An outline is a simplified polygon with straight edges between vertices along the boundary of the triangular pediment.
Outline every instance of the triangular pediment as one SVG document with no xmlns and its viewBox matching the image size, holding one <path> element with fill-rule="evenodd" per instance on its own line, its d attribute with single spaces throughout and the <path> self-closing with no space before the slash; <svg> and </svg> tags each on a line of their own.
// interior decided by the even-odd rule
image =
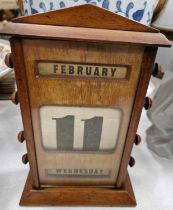
<svg viewBox="0 0 173 210">
<path fill-rule="evenodd" d="M 84 4 L 86 5 L 82 5 L 63 9 L 51 11 L 46 13 L 42 13 L 29 16 L 25 16 L 14 19 L 13 22 L 18 23 L 36 24 L 43 25 L 66 26 L 78 27 L 91 28 L 106 29 L 119 30 L 128 31 L 149 32 L 156 33 L 159 31 L 158 30 L 148 26 L 142 24 L 119 15 L 91 4 Z"/>
</svg>

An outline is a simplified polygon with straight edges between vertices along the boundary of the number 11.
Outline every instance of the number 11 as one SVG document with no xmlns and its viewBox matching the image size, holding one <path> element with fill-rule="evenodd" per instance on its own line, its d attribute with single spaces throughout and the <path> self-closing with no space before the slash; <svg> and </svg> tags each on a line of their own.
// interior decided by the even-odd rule
<svg viewBox="0 0 173 210">
<path fill-rule="evenodd" d="M 102 131 L 103 121 L 103 117 L 97 117 L 97 116 L 90 119 L 82 119 L 80 120 L 81 124 L 84 120 L 84 124 L 83 139 L 80 140 L 83 141 L 83 150 L 86 151 L 98 151 L 100 146 L 101 137 Z M 60 150 L 73 150 L 74 138 L 74 123 L 75 117 L 72 115 L 68 115 L 62 118 L 53 118 L 53 120 L 56 120 L 56 131 L 57 145 L 57 149 Z"/>
</svg>

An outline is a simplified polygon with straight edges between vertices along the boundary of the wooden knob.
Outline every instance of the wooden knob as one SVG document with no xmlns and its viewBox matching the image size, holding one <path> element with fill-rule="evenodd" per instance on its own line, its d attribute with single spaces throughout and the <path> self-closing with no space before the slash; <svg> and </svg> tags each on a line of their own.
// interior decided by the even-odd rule
<svg viewBox="0 0 173 210">
<path fill-rule="evenodd" d="M 147 97 L 146 97 L 144 101 L 144 107 L 147 111 L 148 110 L 152 107 L 152 102 L 151 98 Z"/>
<path fill-rule="evenodd" d="M 6 55 L 4 61 L 7 67 L 12 68 L 13 68 L 13 64 L 12 55 L 13 54 L 9 53 L 7 54 Z"/>
<path fill-rule="evenodd" d="M 11 100 L 16 106 L 19 102 L 18 91 L 17 93 L 16 91 L 12 93 L 11 98 Z"/>
<path fill-rule="evenodd" d="M 157 78 L 162 79 L 164 75 L 164 71 L 163 73 L 162 69 L 161 65 L 157 64 L 159 63 L 155 63 L 153 69 L 152 75 Z"/>
<path fill-rule="evenodd" d="M 24 154 L 22 157 L 22 160 L 23 164 L 27 164 L 28 162 L 28 154 Z"/>
<path fill-rule="evenodd" d="M 23 143 L 25 139 L 24 132 L 25 131 L 21 131 L 18 133 L 18 137 L 17 137 L 19 142 L 22 143 Z"/>
<path fill-rule="evenodd" d="M 135 145 L 139 145 L 141 143 L 141 139 L 140 135 L 136 134 L 135 139 L 134 141 Z"/>
<path fill-rule="evenodd" d="M 132 157 L 130 157 L 129 166 L 132 167 L 135 165 L 135 159 Z"/>
</svg>

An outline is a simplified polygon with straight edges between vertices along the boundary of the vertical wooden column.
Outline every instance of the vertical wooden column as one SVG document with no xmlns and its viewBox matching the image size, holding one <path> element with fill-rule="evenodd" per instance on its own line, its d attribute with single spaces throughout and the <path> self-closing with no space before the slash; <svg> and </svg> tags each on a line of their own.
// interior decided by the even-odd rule
<svg viewBox="0 0 173 210">
<path fill-rule="evenodd" d="M 127 174 L 127 169 L 129 162 L 129 158 L 134 144 L 134 140 L 138 126 L 141 114 L 143 107 L 144 101 L 149 83 L 152 72 L 152 70 L 154 63 L 157 51 L 157 47 L 146 47 L 144 52 L 143 61 L 141 67 L 141 73 L 135 98 L 132 112 L 126 139 L 126 141 L 122 157 L 119 173 L 116 184 L 117 187 L 121 187 L 123 184 L 126 178 Z"/>
<path fill-rule="evenodd" d="M 23 52 L 22 43 L 22 39 L 15 39 L 15 38 L 10 40 L 11 44 L 12 56 L 13 57 L 15 73 L 17 86 L 18 90 L 18 94 L 20 99 L 20 106 L 25 135 L 26 140 L 26 144 L 28 153 L 28 157 L 31 170 L 33 188 L 39 188 L 39 184 L 38 171 L 37 162 L 36 158 L 34 141 L 32 125 L 31 114 L 30 104 L 29 97 L 28 93 L 29 93 L 28 89 L 26 76 L 25 71 L 24 57 Z"/>
</svg>

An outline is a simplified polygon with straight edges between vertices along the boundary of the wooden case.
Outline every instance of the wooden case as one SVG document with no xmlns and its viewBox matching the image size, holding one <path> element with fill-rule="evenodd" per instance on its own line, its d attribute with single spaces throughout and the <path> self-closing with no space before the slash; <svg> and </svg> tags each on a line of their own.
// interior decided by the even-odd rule
<svg viewBox="0 0 173 210">
<path fill-rule="evenodd" d="M 10 37 L 12 53 L 24 130 L 30 167 L 30 173 L 28 177 L 20 205 L 101 205 L 134 206 L 136 202 L 127 172 L 131 151 L 133 146 L 140 117 L 158 46 L 170 47 L 169 41 L 155 29 L 130 20 L 92 5 L 85 5 L 76 7 L 14 19 L 12 23 L 8 23 L 0 33 Z M 81 143 L 79 139 L 83 133 L 82 126 L 87 126 L 86 121 L 94 116 L 98 120 L 104 120 L 101 125 L 102 131 L 100 139 L 95 133 L 89 134 L 95 124 L 90 123 L 90 129 Z M 55 136 L 54 132 L 55 128 L 53 123 L 54 113 L 60 117 L 62 124 L 62 117 L 67 116 L 72 120 L 70 126 L 77 126 L 72 131 L 68 124 L 65 134 L 61 134 L 64 124 L 59 131 L 59 135 Z M 64 136 L 72 132 L 75 138 Z M 84 171 L 93 176 L 83 175 Z M 78 173 L 78 178 L 74 178 L 74 173 Z M 95 146 L 89 144 L 90 138 Z M 62 144 L 55 142 L 56 137 Z M 75 116 L 79 123 L 74 122 Z M 70 171 L 76 167 L 75 172 Z M 108 139 L 113 142 L 108 144 Z M 66 148 L 64 145 L 67 139 Z M 85 121 L 84 125 L 80 121 Z"/>
</svg>

